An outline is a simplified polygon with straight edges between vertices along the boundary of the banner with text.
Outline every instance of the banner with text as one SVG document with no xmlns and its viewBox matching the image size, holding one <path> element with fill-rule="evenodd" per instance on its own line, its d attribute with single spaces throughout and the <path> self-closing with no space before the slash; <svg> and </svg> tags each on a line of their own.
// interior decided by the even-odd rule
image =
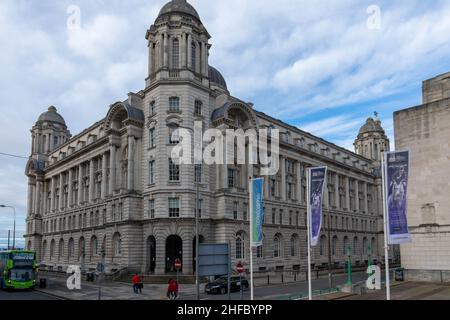
<svg viewBox="0 0 450 320">
<path fill-rule="evenodd" d="M 309 168 L 309 179 L 308 184 L 309 188 L 309 199 L 308 208 L 309 222 L 310 224 L 309 229 L 311 242 L 311 246 L 317 246 L 319 237 L 322 224 L 322 208 L 324 187 L 326 182 L 327 167 L 320 167 L 318 168 Z"/>
<path fill-rule="evenodd" d="M 409 170 L 409 151 L 402 151 L 400 152 L 389 152 L 385 154 L 385 172 L 386 204 L 387 212 L 386 216 L 388 229 L 388 244 L 400 244 L 407 243 L 412 241 L 408 226 L 407 215 L 407 197 Z"/>
<path fill-rule="evenodd" d="M 263 232 L 262 228 L 263 224 L 263 205 L 262 201 L 263 197 L 263 183 L 264 179 L 259 178 L 257 179 L 252 179 L 250 183 L 251 184 L 250 191 L 250 210 L 251 236 L 252 234 L 251 245 L 253 247 L 258 247 L 262 245 L 263 239 Z"/>
</svg>

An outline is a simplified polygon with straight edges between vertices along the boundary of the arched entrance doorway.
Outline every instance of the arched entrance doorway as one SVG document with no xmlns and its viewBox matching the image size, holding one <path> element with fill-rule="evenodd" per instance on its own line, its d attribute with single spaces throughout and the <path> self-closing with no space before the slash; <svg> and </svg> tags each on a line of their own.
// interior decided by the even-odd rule
<svg viewBox="0 0 450 320">
<path fill-rule="evenodd" d="M 179 236 L 175 235 L 172 235 L 167 238 L 166 243 L 166 272 L 176 272 L 176 270 L 174 266 L 175 260 L 178 259 L 182 260 L 182 240 Z M 178 271 L 182 272 L 182 269 Z"/>
<path fill-rule="evenodd" d="M 155 272 L 156 262 L 156 240 L 154 236 L 150 236 L 147 240 L 147 266 L 147 272 L 149 273 L 153 273 Z"/>
<path fill-rule="evenodd" d="M 193 264 L 193 271 L 195 275 L 196 269 L 196 237 L 194 237 L 193 242 L 193 250 L 192 248 L 193 256 L 192 262 Z M 205 243 L 204 242 L 205 240 L 203 236 L 201 235 L 199 235 L 199 240 L 200 238 L 199 244 Z"/>
</svg>

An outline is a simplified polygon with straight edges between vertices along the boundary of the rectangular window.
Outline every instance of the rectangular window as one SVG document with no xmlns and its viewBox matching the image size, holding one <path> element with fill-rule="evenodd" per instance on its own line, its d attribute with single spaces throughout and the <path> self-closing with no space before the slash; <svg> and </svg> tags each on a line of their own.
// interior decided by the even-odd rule
<svg viewBox="0 0 450 320">
<path fill-rule="evenodd" d="M 280 210 L 279 217 L 279 224 L 282 225 L 283 225 L 283 210 Z"/>
<path fill-rule="evenodd" d="M 179 181 L 179 177 L 180 173 L 179 165 L 175 164 L 172 160 L 173 159 L 169 159 L 169 181 L 174 182 L 175 182 Z"/>
<path fill-rule="evenodd" d="M 235 186 L 235 173 L 236 171 L 232 169 L 228 169 L 228 187 L 230 188 L 234 188 Z"/>
<path fill-rule="evenodd" d="M 195 182 L 198 183 L 202 183 L 202 166 L 201 164 L 197 164 L 196 166 L 195 164 Z"/>
<path fill-rule="evenodd" d="M 169 217 L 172 218 L 176 218 L 180 216 L 180 209 L 179 202 L 179 198 L 169 198 Z"/>
<path fill-rule="evenodd" d="M 276 224 L 276 209 L 272 209 L 272 224 Z"/>
<path fill-rule="evenodd" d="M 238 202 L 234 202 L 233 207 L 234 205 L 233 210 L 233 219 L 236 220 L 238 219 Z"/>
<path fill-rule="evenodd" d="M 151 116 L 155 115 L 156 112 L 155 101 L 152 101 L 149 106 L 149 115 Z"/>
<path fill-rule="evenodd" d="M 198 213 L 198 217 L 201 218 L 202 218 L 202 211 L 203 203 L 203 199 L 199 199 L 198 202 L 198 207 L 197 205 Z"/>
<path fill-rule="evenodd" d="M 155 138 L 155 128 L 151 128 L 150 130 L 149 128 L 149 146 L 150 148 L 154 148 L 156 147 Z"/>
<path fill-rule="evenodd" d="M 271 179 L 270 182 L 270 193 L 272 197 L 275 197 L 276 195 L 276 181 L 275 179 Z"/>
<path fill-rule="evenodd" d="M 179 112 L 180 110 L 180 99 L 177 97 L 170 97 L 169 100 L 169 111 L 172 112 Z"/>
<path fill-rule="evenodd" d="M 154 199 L 150 199 L 148 205 L 149 203 L 149 217 L 150 219 L 154 219 L 155 217 L 155 201 Z"/>
<path fill-rule="evenodd" d="M 155 182 L 155 160 L 153 160 L 149 162 L 149 184 L 154 184 Z"/>
<path fill-rule="evenodd" d="M 243 210 L 243 220 L 246 221 L 248 220 L 248 211 L 247 213 L 248 204 L 244 203 Z"/>
<path fill-rule="evenodd" d="M 202 102 L 198 100 L 195 101 L 194 111 L 194 115 L 199 116 L 203 115 L 202 114 Z"/>
<path fill-rule="evenodd" d="M 287 198 L 290 200 L 294 199 L 293 198 L 293 184 L 291 183 L 287 183 Z"/>
</svg>

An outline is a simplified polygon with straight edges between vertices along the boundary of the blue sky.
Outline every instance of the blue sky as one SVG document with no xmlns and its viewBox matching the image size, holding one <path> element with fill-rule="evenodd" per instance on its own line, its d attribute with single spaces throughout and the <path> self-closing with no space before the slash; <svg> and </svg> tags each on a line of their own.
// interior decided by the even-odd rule
<svg viewBox="0 0 450 320">
<path fill-rule="evenodd" d="M 210 63 L 222 72 L 233 95 L 254 103 L 257 109 L 350 149 L 359 128 L 368 116 L 378 111 L 389 136 L 393 137 L 392 112 L 421 103 L 421 81 L 450 70 L 450 1 L 397 1 L 331 0 L 327 1 L 279 0 L 191 0 L 212 37 Z M 165 0 L 69 0 L 0 0 L 0 79 L 1 119 L 0 152 L 28 156 L 30 151 L 30 129 L 38 117 L 50 105 L 55 105 L 66 120 L 72 133 L 76 134 L 104 116 L 110 104 L 126 98 L 128 92 L 143 89 L 147 67 L 145 32 L 154 21 Z M 0 203 L 17 206 L 18 234 L 24 233 L 27 181 L 24 175 L 25 160 L 0 156 Z M 81 30 L 67 29 L 68 9 L 72 5 L 79 6 L 81 15 Z M 12 213 L 7 209 L 0 209 L 0 238 L 5 238 L 12 223 Z M 381 15 L 381 29 L 368 29 L 367 22 L 372 16 L 366 9 L 372 5 L 379 6 Z"/>
</svg>

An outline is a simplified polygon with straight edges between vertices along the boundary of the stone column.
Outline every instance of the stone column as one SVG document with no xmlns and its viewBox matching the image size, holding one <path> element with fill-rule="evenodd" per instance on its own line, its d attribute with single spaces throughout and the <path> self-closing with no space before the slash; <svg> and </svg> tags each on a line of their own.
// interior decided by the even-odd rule
<svg viewBox="0 0 450 320">
<path fill-rule="evenodd" d="M 83 195 L 84 191 L 83 182 L 83 166 L 81 163 L 79 166 L 78 189 L 78 204 L 80 207 L 83 201 Z"/>
<path fill-rule="evenodd" d="M 48 186 L 44 179 L 43 184 L 43 214 L 44 216 L 47 212 L 49 208 L 47 208 L 47 200 Z"/>
<path fill-rule="evenodd" d="M 355 191 L 354 189 L 355 197 L 355 208 L 356 212 L 358 212 L 360 211 L 359 202 L 359 182 L 356 178 L 355 181 Z"/>
<path fill-rule="evenodd" d="M 154 71 L 152 67 L 153 59 L 152 60 L 153 54 L 153 42 L 149 41 L 148 46 L 148 75 L 150 76 Z"/>
<path fill-rule="evenodd" d="M 107 186 L 107 153 L 105 152 L 102 157 L 102 171 L 101 190 L 101 198 L 104 199 L 106 198 L 107 192 L 106 188 Z"/>
<path fill-rule="evenodd" d="M 345 194 L 346 200 L 345 202 L 346 208 L 349 212 L 350 210 L 350 193 L 349 182 L 349 178 L 347 175 L 345 178 L 345 186 L 346 196 Z"/>
<path fill-rule="evenodd" d="M 364 182 L 364 186 L 363 191 L 364 189 L 363 193 L 364 192 L 363 196 L 364 202 L 364 210 L 367 215 L 369 212 L 368 203 L 368 199 L 367 195 L 368 191 L 368 186 L 366 182 Z"/>
<path fill-rule="evenodd" d="M 335 176 L 335 207 L 338 209 L 343 209 L 341 208 L 340 207 L 340 202 L 339 185 L 339 175 L 336 171 Z"/>
<path fill-rule="evenodd" d="M 180 52 L 181 62 L 180 64 L 181 68 L 185 68 L 187 66 L 186 62 L 187 62 L 186 41 L 187 41 L 185 32 L 183 33 L 180 38 Z"/>
<path fill-rule="evenodd" d="M 192 37 L 189 33 L 187 36 L 187 64 L 188 68 L 192 68 Z"/>
<path fill-rule="evenodd" d="M 55 177 L 52 177 L 51 180 L 51 193 L 50 210 L 53 211 L 55 210 Z"/>
<path fill-rule="evenodd" d="M 34 194 L 35 199 L 34 212 L 37 216 L 38 215 L 41 213 L 41 187 L 42 181 L 38 180 L 36 180 L 35 195 Z"/>
<path fill-rule="evenodd" d="M 155 274 L 160 275 L 161 275 L 165 274 L 166 258 L 166 254 L 165 250 L 166 246 L 165 239 L 164 239 L 160 237 L 156 237 L 156 247 L 155 249 L 156 253 L 156 257 Z M 192 247 L 192 242 L 191 245 Z"/>
<path fill-rule="evenodd" d="M 59 204 L 58 206 L 59 210 L 62 210 L 64 206 L 63 187 L 64 189 L 63 182 L 63 173 L 61 173 L 59 177 Z"/>
<path fill-rule="evenodd" d="M 328 186 L 328 182 L 326 179 L 326 184 L 324 186 L 324 207 L 325 209 L 329 209 L 330 208 L 329 201 L 329 195 Z"/>
<path fill-rule="evenodd" d="M 163 51 L 164 67 L 167 68 L 168 66 L 168 44 L 169 46 L 168 39 L 168 34 L 166 33 L 164 33 L 164 38 L 163 36 L 164 42 Z"/>
<path fill-rule="evenodd" d="M 128 165 L 127 172 L 128 170 L 127 179 L 128 177 L 127 185 L 127 189 L 130 190 L 134 190 L 134 151 L 135 137 L 133 136 L 128 136 Z"/>
<path fill-rule="evenodd" d="M 33 209 L 32 211 L 33 201 L 33 195 L 32 186 L 33 186 L 30 178 L 29 178 L 27 194 L 27 216 L 31 216 Z"/>
<path fill-rule="evenodd" d="M 265 175 L 264 180 L 263 194 L 264 193 L 263 199 L 267 199 L 266 200 L 270 199 L 270 177 Z"/>
<path fill-rule="evenodd" d="M 295 167 L 296 165 L 297 180 L 297 184 L 296 193 L 297 193 L 296 197 L 299 204 L 301 204 L 303 200 L 302 197 L 302 172 L 301 170 L 302 166 L 301 162 L 296 162 Z"/>
<path fill-rule="evenodd" d="M 48 134 L 47 148 L 47 152 L 45 153 L 49 153 L 51 149 L 51 139 L 52 135 L 50 134 Z"/>
<path fill-rule="evenodd" d="M 68 184 L 68 207 L 69 209 L 72 205 L 74 201 L 73 200 L 73 170 L 71 169 L 69 169 Z"/>
<path fill-rule="evenodd" d="M 113 144 L 111 144 L 110 147 L 110 178 L 109 189 L 110 187 L 109 194 L 112 195 L 113 195 L 114 192 L 116 187 L 116 146 Z"/>
<path fill-rule="evenodd" d="M 164 35 L 162 34 L 160 34 L 159 39 L 160 37 L 159 48 L 159 57 L 158 66 L 159 68 L 163 67 L 164 63 Z"/>
<path fill-rule="evenodd" d="M 280 157 L 280 163 L 281 181 L 280 192 L 280 196 L 282 200 L 286 200 L 286 168 L 285 163 L 286 159 L 281 156 Z"/>
<path fill-rule="evenodd" d="M 95 197 L 94 193 L 95 191 L 95 179 L 94 166 L 94 159 L 91 159 L 89 165 L 89 202 L 93 202 Z"/>
</svg>

